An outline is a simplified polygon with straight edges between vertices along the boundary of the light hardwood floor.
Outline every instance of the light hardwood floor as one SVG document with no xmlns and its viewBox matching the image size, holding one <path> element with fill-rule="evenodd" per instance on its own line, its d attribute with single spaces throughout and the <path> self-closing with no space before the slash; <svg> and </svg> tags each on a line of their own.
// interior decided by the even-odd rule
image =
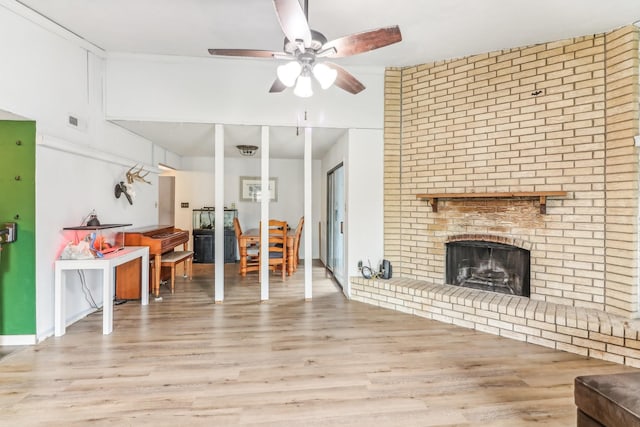
<svg viewBox="0 0 640 427">
<path fill-rule="evenodd" d="M 573 403 L 573 378 L 578 375 L 632 371 L 622 366 L 523 343 L 346 300 L 320 268 L 314 267 L 314 301 L 303 301 L 303 269 L 285 282 L 273 275 L 270 301 L 261 304 L 255 273 L 239 279 L 235 265 L 226 265 L 227 293 L 224 304 L 213 304 L 212 266 L 194 264 L 194 281 L 177 278 L 175 295 L 162 288 L 163 301 L 141 308 L 137 301 L 115 307 L 113 334 L 101 335 L 101 313 L 93 314 L 68 327 L 66 336 L 49 338 L 39 345 L 21 348 L 0 359 L 0 426 L 168 425 L 361 426 L 575 426 L 575 407 Z"/>
</svg>

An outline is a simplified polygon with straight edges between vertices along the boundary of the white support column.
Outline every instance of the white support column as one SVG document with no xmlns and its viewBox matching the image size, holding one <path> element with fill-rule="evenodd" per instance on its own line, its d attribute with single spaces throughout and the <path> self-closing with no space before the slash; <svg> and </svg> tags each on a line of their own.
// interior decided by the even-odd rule
<svg viewBox="0 0 640 427">
<path fill-rule="evenodd" d="M 261 247 L 260 245 L 261 268 L 259 273 L 261 278 L 261 301 L 265 301 L 269 299 L 269 266 L 268 237 L 269 205 L 270 200 L 269 183 L 269 126 L 262 126 L 261 141 L 261 221 L 263 225 L 261 228 Z"/>
<path fill-rule="evenodd" d="M 224 202 L 224 126 L 221 124 L 215 124 L 215 148 L 214 155 L 215 177 L 215 198 L 214 202 L 215 210 L 215 224 L 214 247 L 215 255 L 214 259 L 215 265 L 215 286 L 214 301 L 217 303 L 222 303 L 224 299 Z"/>
<path fill-rule="evenodd" d="M 304 255 L 305 261 L 304 266 L 305 288 L 305 300 L 312 300 L 312 262 L 313 258 L 312 251 L 313 236 L 312 199 L 312 128 L 305 128 L 304 166 L 304 215 L 305 219 L 304 236 L 305 243 L 304 248 Z"/>
</svg>

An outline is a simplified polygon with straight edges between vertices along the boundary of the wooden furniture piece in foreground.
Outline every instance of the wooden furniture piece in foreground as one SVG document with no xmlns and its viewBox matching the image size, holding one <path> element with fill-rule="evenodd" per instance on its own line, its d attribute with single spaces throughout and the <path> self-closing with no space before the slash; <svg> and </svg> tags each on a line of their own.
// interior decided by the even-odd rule
<svg viewBox="0 0 640 427">
<path fill-rule="evenodd" d="M 253 239 L 245 240 L 242 245 L 241 241 L 243 234 L 239 220 L 236 216 L 233 220 L 234 230 L 240 253 L 240 272 L 243 277 L 247 272 L 259 270 L 259 262 L 258 258 L 259 254 L 259 250 L 258 245 L 259 239 L 255 240 Z"/>
<path fill-rule="evenodd" d="M 117 300 L 122 300 L 141 299 L 141 285 L 140 280 L 141 262 L 141 258 L 137 258 L 124 264 L 117 266 L 115 272 L 115 295 Z M 147 288 L 147 295 L 152 290 L 149 281 Z M 149 273 L 152 277 L 152 272 Z"/>
<path fill-rule="evenodd" d="M 240 251 L 240 275 L 244 277 L 249 270 L 250 264 L 249 266 L 250 259 L 247 254 L 247 247 L 252 244 L 258 244 L 260 240 L 260 231 L 257 227 L 253 229 L 249 229 L 241 234 L 241 238 L 238 240 Z M 289 250 L 293 250 L 295 241 L 295 230 L 289 230 L 287 233 L 287 255 L 289 258 Z"/>
<path fill-rule="evenodd" d="M 551 196 L 558 197 L 566 196 L 567 192 L 565 191 L 535 191 L 531 192 L 516 192 L 472 193 L 431 193 L 417 194 L 416 199 L 426 199 L 432 207 L 433 212 L 438 212 L 438 199 L 460 199 L 483 198 L 539 198 L 540 204 L 540 214 L 546 214 L 546 198 Z"/>
<path fill-rule="evenodd" d="M 189 239 L 189 232 L 169 225 L 154 225 L 130 230 L 125 232 L 125 245 L 138 246 L 149 246 L 149 255 L 153 255 L 154 263 L 156 266 L 161 264 L 162 254 L 172 251 L 178 246 L 182 244 L 186 252 Z M 159 289 L 161 272 L 161 268 L 155 268 L 152 280 L 152 287 L 155 297 L 159 296 Z"/>
<path fill-rule="evenodd" d="M 604 375 L 580 376 L 574 379 L 574 398 L 577 409 L 577 427 L 589 427 L 640 426 L 640 372 L 635 372 L 618 374 Z"/>
<path fill-rule="evenodd" d="M 288 226 L 286 221 L 273 220 L 269 220 L 267 225 L 268 229 L 268 258 L 269 269 L 274 271 L 279 267 L 282 273 L 283 281 L 287 272 L 286 268 L 287 262 L 287 231 Z M 259 262 L 262 263 L 262 256 L 260 256 Z M 260 246 L 262 249 L 262 241 L 260 241 Z M 288 250 L 292 251 L 293 247 Z M 263 226 L 261 222 L 261 227 Z"/>
<path fill-rule="evenodd" d="M 102 258 L 86 259 L 59 259 L 55 261 L 54 290 L 54 326 L 55 336 L 61 336 L 65 334 L 66 330 L 65 307 L 65 290 L 66 284 L 64 270 L 94 269 L 102 270 L 103 279 L 102 283 L 103 293 L 103 334 L 110 334 L 113 329 L 113 298 L 115 290 L 115 268 L 137 258 L 142 258 L 141 266 L 141 305 L 148 305 L 149 296 L 146 288 L 149 278 L 149 247 L 126 247 L 120 251 L 107 254 Z"/>
<path fill-rule="evenodd" d="M 192 268 L 194 252 L 192 251 L 174 251 L 163 254 L 161 258 L 161 267 L 170 267 L 170 283 L 171 293 L 174 294 L 175 282 L 175 270 L 177 265 L 183 263 L 184 265 L 184 277 L 188 277 L 190 281 L 192 278 Z"/>
<path fill-rule="evenodd" d="M 288 270 L 288 274 L 290 275 L 297 271 L 297 267 L 299 263 L 299 248 L 301 236 L 302 231 L 304 223 L 304 217 L 301 217 L 298 224 L 296 228 L 294 241 L 293 250 L 288 252 L 288 264 L 287 262 Z"/>
</svg>

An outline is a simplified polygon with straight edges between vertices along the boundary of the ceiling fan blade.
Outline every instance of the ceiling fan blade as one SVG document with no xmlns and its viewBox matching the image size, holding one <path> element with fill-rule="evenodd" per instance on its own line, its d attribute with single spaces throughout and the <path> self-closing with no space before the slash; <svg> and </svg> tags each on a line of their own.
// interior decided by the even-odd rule
<svg viewBox="0 0 640 427">
<path fill-rule="evenodd" d="M 273 58 L 282 55 L 282 52 L 278 52 L 262 50 L 242 49 L 208 49 L 208 51 L 211 55 L 226 56 L 251 57 L 269 58 Z"/>
<path fill-rule="evenodd" d="M 305 14 L 298 1 L 299 0 L 273 0 L 279 22 L 282 29 L 287 39 L 292 42 L 296 42 L 298 40 L 302 40 L 305 47 L 311 46 L 312 36 Z"/>
<path fill-rule="evenodd" d="M 277 78 L 276 78 L 269 91 L 271 93 L 278 93 L 284 91 L 287 87 Z"/>
<path fill-rule="evenodd" d="M 333 58 L 337 58 L 349 56 L 377 49 L 401 41 L 402 37 L 398 26 L 387 27 L 346 36 L 325 43 L 321 49 L 318 55 Z"/>
<path fill-rule="evenodd" d="M 336 70 L 338 74 L 336 80 L 334 84 L 344 90 L 355 95 L 365 89 L 364 85 L 350 73 L 340 66 L 334 63 L 324 62 L 327 66 Z"/>
</svg>

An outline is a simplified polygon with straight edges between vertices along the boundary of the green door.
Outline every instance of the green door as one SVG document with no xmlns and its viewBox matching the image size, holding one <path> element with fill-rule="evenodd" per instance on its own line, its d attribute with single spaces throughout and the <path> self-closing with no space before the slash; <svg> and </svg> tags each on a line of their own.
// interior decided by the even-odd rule
<svg viewBox="0 0 640 427">
<path fill-rule="evenodd" d="M 4 227 L 5 222 L 17 222 L 17 240 L 13 243 L 3 244 L 0 253 L 0 335 L 36 335 L 35 238 L 35 122 L 27 121 L 0 121 L 0 227 Z"/>
</svg>

